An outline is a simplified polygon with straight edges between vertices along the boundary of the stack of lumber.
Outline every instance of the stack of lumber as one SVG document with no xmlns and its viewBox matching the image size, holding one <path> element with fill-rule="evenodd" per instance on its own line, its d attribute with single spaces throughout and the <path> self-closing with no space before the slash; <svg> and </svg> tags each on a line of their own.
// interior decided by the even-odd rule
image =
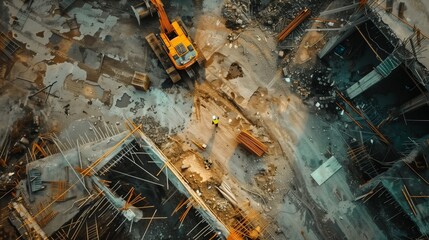
<svg viewBox="0 0 429 240">
<path fill-rule="evenodd" d="M 237 137 L 237 141 L 242 144 L 249 150 L 258 156 L 261 156 L 268 151 L 268 147 L 248 132 L 246 131 L 241 131 L 239 135 Z"/>
</svg>

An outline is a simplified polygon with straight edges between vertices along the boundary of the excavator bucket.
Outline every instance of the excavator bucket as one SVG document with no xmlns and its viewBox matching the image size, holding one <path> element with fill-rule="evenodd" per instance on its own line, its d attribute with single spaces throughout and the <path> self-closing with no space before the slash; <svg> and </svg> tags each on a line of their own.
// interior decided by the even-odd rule
<svg viewBox="0 0 429 240">
<path fill-rule="evenodd" d="M 150 4 L 148 0 L 146 0 L 134 6 L 131 6 L 133 12 L 137 20 L 139 25 L 140 25 L 141 21 L 140 20 L 150 15 L 152 15 L 153 12 L 156 12 L 156 8 L 155 10 Z"/>
</svg>

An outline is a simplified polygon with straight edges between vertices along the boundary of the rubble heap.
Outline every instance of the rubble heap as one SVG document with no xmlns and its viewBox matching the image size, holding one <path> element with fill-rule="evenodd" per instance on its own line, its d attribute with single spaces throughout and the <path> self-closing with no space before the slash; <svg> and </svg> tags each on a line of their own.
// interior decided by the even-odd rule
<svg viewBox="0 0 429 240">
<path fill-rule="evenodd" d="M 162 127 L 158 121 L 152 116 L 146 116 L 148 117 L 139 118 L 135 118 L 133 121 L 137 124 L 142 124 L 143 126 L 143 130 L 158 146 L 161 145 L 166 142 L 167 137 L 169 134 L 169 129 L 166 127 Z"/>
<path fill-rule="evenodd" d="M 299 95 L 300 97 L 311 105 L 313 105 L 318 109 L 334 109 L 336 96 L 334 88 L 335 88 L 335 82 L 331 78 L 331 73 L 329 68 L 320 67 L 318 68 L 313 68 L 312 71 L 304 72 L 298 71 L 294 71 L 286 75 L 286 79 L 292 82 L 291 83 L 290 87 L 292 91 Z M 288 76 L 292 76 L 289 78 Z"/>
<path fill-rule="evenodd" d="M 264 24 L 264 25 L 273 27 L 273 29 L 276 29 L 276 26 L 285 19 L 292 18 L 296 12 L 299 12 L 299 9 L 294 10 L 293 6 L 297 6 L 296 4 L 294 5 L 286 1 L 282 1 L 281 0 L 277 1 L 272 1 L 266 8 L 259 12 L 259 18 L 260 23 Z"/>
<path fill-rule="evenodd" d="M 322 5 L 325 4 L 323 1 L 311 0 L 275 0 L 270 2 L 267 6 L 259 11 L 256 18 L 260 23 L 271 28 L 275 31 L 280 32 L 294 17 L 294 16 L 305 8 L 311 9 L 312 13 L 317 14 L 322 9 Z"/>
<path fill-rule="evenodd" d="M 226 25 L 228 28 L 235 29 L 244 29 L 249 24 L 251 20 L 250 15 L 250 0 L 228 0 L 224 5 L 222 11 L 223 16 L 226 20 Z"/>
</svg>

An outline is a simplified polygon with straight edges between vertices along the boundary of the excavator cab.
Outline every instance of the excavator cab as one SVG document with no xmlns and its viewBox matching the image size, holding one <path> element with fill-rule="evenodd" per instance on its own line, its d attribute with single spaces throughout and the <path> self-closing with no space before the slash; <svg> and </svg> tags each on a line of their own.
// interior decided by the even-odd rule
<svg viewBox="0 0 429 240">
<path fill-rule="evenodd" d="M 169 33 L 165 33 L 161 32 L 160 35 L 169 56 L 171 60 L 175 66 L 177 70 L 184 70 L 194 64 L 197 60 L 198 54 L 190 39 L 180 25 L 178 21 L 174 21 L 171 25 L 173 26 L 173 31 Z"/>
</svg>

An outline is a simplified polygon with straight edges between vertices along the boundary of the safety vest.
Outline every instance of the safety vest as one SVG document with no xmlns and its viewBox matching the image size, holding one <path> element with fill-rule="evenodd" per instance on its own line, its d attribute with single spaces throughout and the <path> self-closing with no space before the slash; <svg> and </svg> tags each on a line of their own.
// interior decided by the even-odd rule
<svg viewBox="0 0 429 240">
<path fill-rule="evenodd" d="M 217 119 L 213 119 L 212 122 L 212 123 L 216 125 L 217 124 L 219 123 L 219 119 L 215 118 Z"/>
</svg>

